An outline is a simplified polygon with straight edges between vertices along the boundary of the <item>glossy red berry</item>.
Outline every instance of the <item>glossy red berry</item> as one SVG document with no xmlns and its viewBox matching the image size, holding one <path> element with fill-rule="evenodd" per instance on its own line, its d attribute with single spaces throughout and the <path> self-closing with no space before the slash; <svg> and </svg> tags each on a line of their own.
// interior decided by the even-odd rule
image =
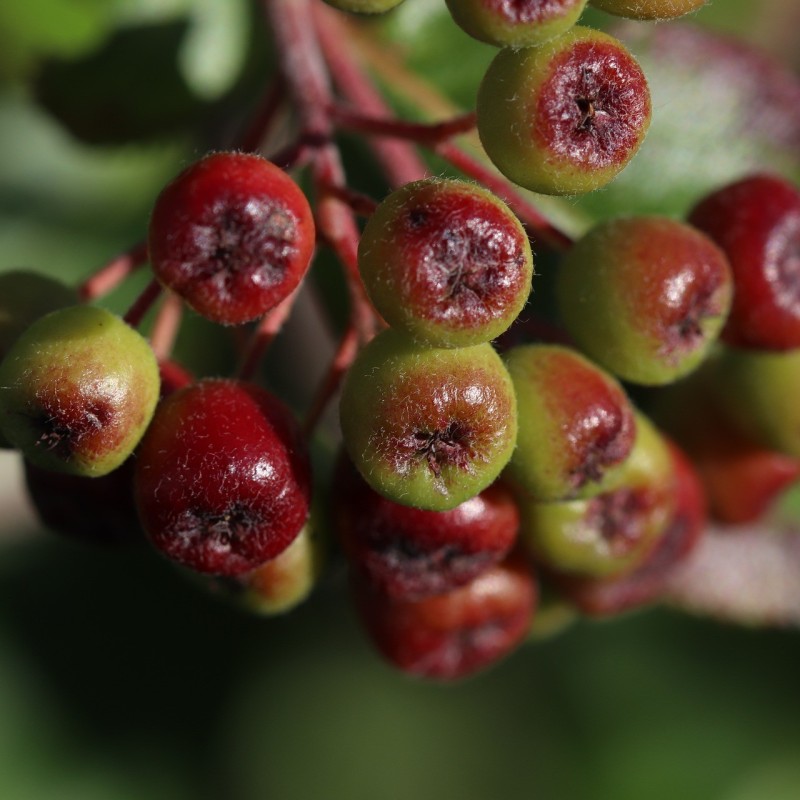
<svg viewBox="0 0 800 800">
<path fill-rule="evenodd" d="M 181 296 L 199 314 L 221 324 L 240 324 L 261 316 L 282 301 L 297 287 L 308 268 L 313 252 L 315 233 L 312 213 L 305 197 L 296 183 L 277 166 L 256 155 L 231 152 L 211 154 L 190 166 L 165 187 L 157 199 L 151 216 L 148 243 L 153 270 L 161 282 Z"/>
<path fill-rule="evenodd" d="M 334 521 L 341 544 L 351 564 L 382 591 L 395 597 L 415 599 L 449 591 L 468 582 L 504 558 L 516 539 L 519 526 L 519 512 L 512 494 L 500 484 L 495 484 L 449 511 L 428 511 L 392 502 L 375 492 L 361 477 L 346 457 L 341 457 L 336 469 L 333 507 Z"/>
<path fill-rule="evenodd" d="M 800 347 L 800 190 L 786 181 L 773 175 L 755 175 L 726 186 L 704 198 L 690 213 L 689 221 L 713 239 L 726 253 L 732 269 L 735 289 L 730 316 L 722 334 L 724 341 L 737 346 L 780 350 Z"/>
<path fill-rule="evenodd" d="M 396 599 L 380 592 L 364 580 L 356 584 L 356 605 L 366 629 L 377 648 L 388 661 L 401 670 L 414 676 L 443 680 L 463 678 L 495 663 L 516 648 L 527 635 L 538 596 L 537 587 L 528 560 L 517 553 L 462 587 L 444 594 L 415 601 Z"/>
<path fill-rule="evenodd" d="M 310 496 L 310 464 L 299 430 L 289 411 L 269 392 L 251 384 L 225 380 L 205 380 L 169 396 L 160 405 L 139 450 L 136 467 L 136 495 L 141 521 L 152 543 L 169 558 L 203 573 L 237 575 L 253 569 L 282 552 L 294 540 L 308 517 Z"/>
</svg>

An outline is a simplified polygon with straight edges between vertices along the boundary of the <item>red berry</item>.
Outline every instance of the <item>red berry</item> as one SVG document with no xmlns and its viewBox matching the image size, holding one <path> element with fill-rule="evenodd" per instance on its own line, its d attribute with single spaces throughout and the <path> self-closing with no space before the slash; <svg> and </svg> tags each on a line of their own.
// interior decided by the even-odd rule
<svg viewBox="0 0 800 800">
<path fill-rule="evenodd" d="M 296 183 L 275 165 L 255 155 L 240 153 L 215 153 L 192 165 L 166 186 L 157 199 L 151 218 L 148 245 L 153 269 L 159 280 L 182 297 L 201 315 L 221 324 L 240 324 L 261 316 L 282 301 L 297 287 L 308 268 L 313 252 L 315 233 L 312 213 L 305 197 Z"/>
<path fill-rule="evenodd" d="M 356 584 L 356 604 L 368 633 L 386 659 L 404 672 L 420 677 L 449 680 L 465 677 L 500 660 L 522 642 L 528 632 L 538 593 L 531 569 L 526 559 L 517 553 L 466 585 L 448 593 L 416 601 L 396 599 L 381 593 L 365 581 Z"/>
<path fill-rule="evenodd" d="M 395 597 L 415 599 L 449 591 L 468 582 L 494 565 L 506 555 L 516 539 L 519 525 L 519 512 L 511 492 L 501 485 L 495 484 L 449 511 L 428 511 L 399 504 L 386 499 L 369 487 L 346 457 L 342 457 L 337 467 L 334 486 L 334 520 L 343 548 L 351 562 L 380 590 Z"/>
<path fill-rule="evenodd" d="M 768 175 L 756 175 L 726 186 L 702 200 L 692 211 L 689 217 L 690 222 L 711 237 L 727 254 L 733 273 L 735 290 L 730 315 L 722 334 L 724 341 L 737 346 L 780 350 L 800 347 L 800 191 L 783 179 Z"/>
<path fill-rule="evenodd" d="M 282 552 L 293 541 L 307 519 L 310 499 L 310 463 L 297 426 L 289 411 L 269 392 L 251 384 L 223 380 L 206 380 L 170 395 L 160 405 L 139 450 L 136 467 L 136 493 L 141 522 L 154 545 L 173 560 L 201 572 L 234 576 L 253 569 Z"/>
</svg>

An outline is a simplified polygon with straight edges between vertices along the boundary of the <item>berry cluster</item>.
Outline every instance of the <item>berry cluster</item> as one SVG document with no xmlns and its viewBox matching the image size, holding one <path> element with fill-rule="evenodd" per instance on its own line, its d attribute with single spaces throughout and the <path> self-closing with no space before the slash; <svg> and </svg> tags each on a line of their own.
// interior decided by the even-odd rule
<svg viewBox="0 0 800 800">
<path fill-rule="evenodd" d="M 597 225 L 575 241 L 552 225 L 515 185 L 546 194 L 575 194 L 604 186 L 632 159 L 649 126 L 651 103 L 644 74 L 623 44 L 607 34 L 576 26 L 587 0 L 446 0 L 454 21 L 472 36 L 500 48 L 478 92 L 477 112 L 432 126 L 395 119 L 351 52 L 343 16 L 312 0 L 274 0 L 266 6 L 283 73 L 268 106 L 290 105 L 298 121 L 297 137 L 268 160 L 244 149 L 212 152 L 181 172 L 155 199 L 146 242 L 102 268 L 75 290 L 23 270 L 0 275 L 0 433 L 24 457 L 28 490 L 45 524 L 70 535 L 98 541 L 133 540 L 141 529 L 157 550 L 219 592 L 265 614 L 286 611 L 305 598 L 321 575 L 325 552 L 338 551 L 349 563 L 353 600 L 369 636 L 388 660 L 407 673 L 438 679 L 461 678 L 496 661 L 525 640 L 535 623 L 540 590 L 588 615 L 609 615 L 657 600 L 707 529 L 707 516 L 734 523 L 756 520 L 800 473 L 800 420 L 795 399 L 800 383 L 800 191 L 776 175 L 754 175 L 700 199 L 685 221 L 653 216 L 623 216 Z M 257 379 L 260 360 L 285 321 L 319 249 L 331 249 L 341 262 L 351 311 L 335 355 L 303 422 Z M 170 357 L 183 305 L 214 323 L 250 333 L 235 377 L 195 379 Z M 333 134 L 339 129 L 365 133 L 393 189 L 380 203 L 350 188 Z M 698 8 L 702 1 L 590 0 L 603 11 L 640 19 L 670 19 Z M 154 277 L 123 319 L 93 303 L 146 261 Z M 341 449 L 316 465 L 314 498 L 309 444 L 326 408 L 339 393 Z M 533 293 L 532 242 L 559 257 L 551 309 Z M 415 147 L 430 147 L 471 180 L 430 177 Z M 458 147 L 454 138 L 475 128 L 499 175 Z M 328 0 L 336 8 L 363 13 L 386 12 L 398 0 Z M 263 141 L 275 124 L 274 107 L 242 141 Z M 137 330 L 153 304 L 163 298 L 148 341 Z M 305 170 L 307 192 L 288 173 Z"/>
</svg>

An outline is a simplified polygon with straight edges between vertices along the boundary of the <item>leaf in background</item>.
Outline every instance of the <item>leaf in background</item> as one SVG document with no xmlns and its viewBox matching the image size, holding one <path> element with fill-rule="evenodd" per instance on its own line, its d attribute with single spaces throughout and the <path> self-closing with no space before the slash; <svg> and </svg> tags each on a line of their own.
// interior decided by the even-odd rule
<svg viewBox="0 0 800 800">
<path fill-rule="evenodd" d="M 784 532 L 761 525 L 750 527 L 708 530 L 690 559 L 671 580 L 667 592 L 669 602 L 683 610 L 738 624 L 757 626 L 766 625 L 800 627 L 800 533 L 794 530 Z"/>
<path fill-rule="evenodd" d="M 100 42 L 106 33 L 115 13 L 116 2 L 112 0 L 23 0 L 1 0 L 0 5 L 0 81 L 23 77 L 42 57 L 74 57 L 86 52 Z"/>
<path fill-rule="evenodd" d="M 78 138 L 90 143 L 121 143 L 174 133 L 195 123 L 207 107 L 207 103 L 196 96 L 188 86 L 178 66 L 178 52 L 189 25 L 185 20 L 121 29 L 99 50 L 78 61 L 50 61 L 43 67 L 36 81 L 35 88 L 39 102 Z"/>
<path fill-rule="evenodd" d="M 794 73 L 744 43 L 686 24 L 673 23 L 656 26 L 628 24 L 616 30 L 636 54 L 649 80 L 653 97 L 653 122 L 644 145 L 628 167 L 606 190 L 577 199 L 577 206 L 598 219 L 627 212 L 683 215 L 704 192 L 756 170 L 776 171 L 794 180 L 800 180 L 800 80 Z"/>
</svg>

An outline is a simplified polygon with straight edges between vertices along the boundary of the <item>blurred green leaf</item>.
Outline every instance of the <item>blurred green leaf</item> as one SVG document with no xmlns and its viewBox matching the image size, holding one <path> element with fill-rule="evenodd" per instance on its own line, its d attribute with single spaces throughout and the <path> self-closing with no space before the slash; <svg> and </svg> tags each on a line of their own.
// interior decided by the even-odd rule
<svg viewBox="0 0 800 800">
<path fill-rule="evenodd" d="M 27 0 L 23 2 L 4 0 L 0 5 L 0 80 L 20 77 L 30 71 L 40 58 L 49 56 L 74 57 L 87 51 L 101 41 L 113 19 L 117 0 Z"/>
<path fill-rule="evenodd" d="M 121 143 L 171 134 L 182 129 L 188 129 L 200 119 L 206 110 L 206 103 L 198 98 L 187 84 L 178 66 L 178 51 L 189 27 L 185 20 L 121 29 L 99 50 L 80 60 L 46 62 L 37 79 L 35 89 L 38 101 L 77 137 L 89 143 Z"/>
</svg>

